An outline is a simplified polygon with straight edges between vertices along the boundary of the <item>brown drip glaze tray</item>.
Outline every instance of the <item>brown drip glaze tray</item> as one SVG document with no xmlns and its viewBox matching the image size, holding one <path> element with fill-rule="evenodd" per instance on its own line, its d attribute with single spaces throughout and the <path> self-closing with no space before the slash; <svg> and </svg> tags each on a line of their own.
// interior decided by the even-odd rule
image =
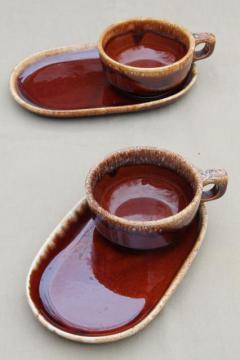
<svg viewBox="0 0 240 360">
<path fill-rule="evenodd" d="M 185 275 L 197 253 L 204 238 L 207 225 L 206 207 L 202 204 L 196 217 L 184 233 L 180 233 L 178 242 L 173 246 L 163 250 L 145 251 L 135 251 L 119 247 L 110 243 L 97 232 L 86 201 L 82 200 L 62 221 L 52 233 L 37 255 L 30 269 L 27 281 L 27 295 L 30 306 L 35 316 L 45 327 L 59 335 L 74 341 L 96 343 L 116 341 L 132 335 L 142 329 L 153 320 L 163 307 Z"/>
<path fill-rule="evenodd" d="M 83 46 L 81 47 L 68 47 L 43 51 L 39 53 L 35 54 L 24 60 L 15 68 L 11 75 L 10 82 L 10 90 L 16 102 L 26 109 L 32 112 L 43 116 L 54 117 L 73 117 L 94 116 L 115 113 L 135 112 L 137 111 L 158 108 L 174 102 L 179 99 L 189 91 L 195 82 L 197 77 L 196 65 L 193 66 L 187 78 L 183 83 L 173 90 L 164 94 L 161 98 L 132 98 L 121 93 L 109 84 L 106 79 L 103 70 L 99 57 L 98 51 L 95 46 Z"/>
</svg>

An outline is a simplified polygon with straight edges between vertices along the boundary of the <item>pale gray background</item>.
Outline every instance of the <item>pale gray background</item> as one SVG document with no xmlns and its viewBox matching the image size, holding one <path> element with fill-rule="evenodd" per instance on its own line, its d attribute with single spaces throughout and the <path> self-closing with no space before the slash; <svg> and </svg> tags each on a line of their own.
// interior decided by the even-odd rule
<svg viewBox="0 0 240 360">
<path fill-rule="evenodd" d="M 240 73 L 239 26 L 240 2 L 236 0 L 220 1 L 200 0 L 176 0 L 172 1 L 150 0 L 133 1 L 127 0 L 73 0 L 59 1 L 14 0 L 1 2 L 0 23 L 1 51 L 0 62 L 0 136 L 0 206 L 1 210 L 0 243 L 0 356 L 1 360 L 99 359 L 133 359 L 196 360 L 201 359 L 236 360 L 240 359 L 239 319 L 240 311 L 240 271 L 239 196 L 240 177 L 239 158 L 240 144 L 239 108 L 240 104 L 239 91 Z M 177 151 L 201 168 L 224 167 L 229 171 L 230 182 L 228 191 L 224 199 L 208 204 L 209 216 L 209 227 L 205 243 L 187 276 L 164 310 L 150 326 L 136 336 L 120 342 L 107 345 L 93 346 L 73 343 L 57 337 L 43 328 L 33 317 L 25 299 L 25 280 L 31 261 L 50 232 L 65 214 L 84 194 L 84 180 L 88 169 L 110 151 L 129 145 L 155 145 Z M 197 63 L 199 74 L 197 83 L 189 94 L 179 102 L 163 109 L 127 115 L 115 115 L 107 117 L 70 120 L 56 120 L 41 118 L 23 110 L 14 103 L 8 91 L 8 81 L 11 69 L 23 58 L 39 50 L 76 43 L 95 42 L 102 30 L 116 20 L 135 16 L 151 16 L 167 18 L 183 25 L 193 31 L 211 31 L 217 35 L 217 45 L 215 53 L 210 59 Z"/>
</svg>

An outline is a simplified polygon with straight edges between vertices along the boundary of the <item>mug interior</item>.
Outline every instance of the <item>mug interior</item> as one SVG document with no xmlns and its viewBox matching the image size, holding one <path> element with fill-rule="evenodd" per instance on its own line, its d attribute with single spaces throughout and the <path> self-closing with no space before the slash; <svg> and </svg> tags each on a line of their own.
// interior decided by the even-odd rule
<svg viewBox="0 0 240 360">
<path fill-rule="evenodd" d="M 102 39 L 102 45 L 103 49 L 108 56 L 115 61 L 124 65 L 137 68 L 156 68 L 170 65 L 182 59 L 187 53 L 190 46 L 190 40 L 189 36 L 185 30 L 179 26 L 165 21 L 149 19 L 138 19 L 119 23 L 110 27 L 105 33 Z"/>
<path fill-rule="evenodd" d="M 198 187 L 198 180 L 194 172 L 184 159 L 177 155 L 169 152 L 153 149 L 145 149 L 129 150 L 116 153 L 101 162 L 92 172 L 90 177 L 91 181 L 91 193 L 95 201 L 99 206 L 112 215 L 131 221 L 153 221 L 160 220 L 175 215 L 185 208 L 193 199 Z"/>
</svg>

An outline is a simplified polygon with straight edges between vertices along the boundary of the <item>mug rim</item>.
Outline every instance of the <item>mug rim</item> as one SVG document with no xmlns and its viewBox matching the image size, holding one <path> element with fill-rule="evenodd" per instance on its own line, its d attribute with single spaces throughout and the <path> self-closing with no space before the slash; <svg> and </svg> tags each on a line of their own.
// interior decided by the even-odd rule
<svg viewBox="0 0 240 360">
<path fill-rule="evenodd" d="M 162 148 L 147 146 L 138 146 L 136 147 L 128 147 L 111 153 L 93 167 L 90 170 L 87 175 L 85 183 L 86 195 L 87 201 L 92 211 L 97 215 L 114 225 L 116 225 L 129 230 L 138 231 L 155 231 L 160 228 L 164 229 L 167 228 L 178 228 L 178 223 L 180 228 L 182 228 L 183 219 L 194 212 L 200 203 L 203 189 L 202 179 L 199 171 L 183 157 L 179 154 Z M 100 167 L 107 163 L 111 164 L 115 156 L 126 154 L 126 158 L 128 153 L 145 151 L 151 152 L 157 152 L 162 155 L 172 156 L 176 159 L 180 161 L 182 165 L 186 166 L 194 177 L 196 188 L 195 190 L 193 189 L 194 194 L 192 199 L 189 204 L 176 214 L 157 220 L 140 221 L 128 220 L 122 217 L 115 215 L 103 208 L 95 198 L 93 192 L 97 182 L 93 183 L 96 174 L 100 169 Z M 189 184 L 191 182 L 186 178 Z M 120 168 L 121 166 L 116 167 Z"/>
<path fill-rule="evenodd" d="M 192 55 L 194 51 L 195 47 L 195 41 L 193 36 L 191 32 L 181 25 L 164 19 L 149 17 L 137 17 L 135 18 L 131 18 L 126 20 L 122 20 L 114 23 L 106 28 L 101 35 L 98 41 L 98 50 L 101 56 L 108 65 L 120 71 L 122 70 L 125 73 L 130 73 L 134 75 L 147 76 L 155 76 L 159 74 L 171 72 L 173 68 L 180 68 L 184 66 L 186 62 Z M 103 46 L 103 42 L 106 35 L 120 25 L 129 23 L 134 22 L 139 22 L 143 23 L 148 22 L 159 23 L 172 26 L 176 28 L 186 35 L 189 40 L 189 45 L 187 51 L 185 55 L 175 62 L 171 64 L 159 67 L 137 67 L 123 64 L 115 60 L 110 56 L 106 52 Z"/>
</svg>

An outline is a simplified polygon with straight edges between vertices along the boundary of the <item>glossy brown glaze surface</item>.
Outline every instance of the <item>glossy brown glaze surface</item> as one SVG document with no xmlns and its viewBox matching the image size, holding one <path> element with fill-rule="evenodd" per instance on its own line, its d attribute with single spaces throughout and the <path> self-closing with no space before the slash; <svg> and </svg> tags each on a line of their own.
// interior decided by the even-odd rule
<svg viewBox="0 0 240 360">
<path fill-rule="evenodd" d="M 119 150 L 108 155 L 88 172 L 85 184 L 86 195 L 89 206 L 92 211 L 98 231 L 106 238 L 119 245 L 135 249 L 151 249 L 167 246 L 176 241 L 176 231 L 183 229 L 190 224 L 198 210 L 201 202 L 213 200 L 222 196 L 226 190 L 227 186 L 227 174 L 225 170 L 213 170 L 200 171 L 178 154 L 165 149 L 147 146 L 139 146 Z M 141 192 L 133 183 L 131 187 L 120 189 L 120 194 L 116 192 L 118 185 L 114 179 L 119 169 L 129 165 L 133 166 L 131 172 L 132 179 L 136 176 L 134 168 L 135 165 L 141 165 L 145 171 L 140 174 L 140 178 L 147 175 L 147 183 L 152 184 L 149 178 L 152 170 L 157 176 L 157 173 L 152 166 L 164 168 L 166 173 L 172 184 L 167 184 L 159 183 L 160 188 L 166 189 L 170 187 L 172 191 L 177 197 L 187 189 L 186 194 L 189 194 L 179 207 L 179 211 L 172 211 L 169 207 L 172 200 L 167 199 L 168 206 L 159 203 L 159 189 L 156 188 L 158 180 L 155 183 L 155 189 L 141 187 Z M 143 205 L 141 211 L 145 211 L 145 214 L 140 214 L 138 209 L 139 201 L 128 201 L 135 196 L 134 191 L 140 191 L 140 203 L 145 195 L 144 203 L 149 205 L 149 214 Z M 216 185 L 210 193 L 203 191 L 203 186 L 210 184 Z M 107 192 L 107 199 L 106 204 L 103 203 L 101 192 Z M 102 186 L 96 191 L 102 179 L 108 183 L 108 185 Z M 153 189 L 154 195 L 154 199 L 150 204 L 148 199 Z M 155 219 L 152 212 L 156 210 L 158 213 Z M 112 205 L 111 201 L 114 204 L 113 211 L 108 211 Z M 120 202 L 124 200 L 126 202 L 122 207 Z M 111 177 L 112 179 L 113 192 L 111 189 Z M 121 195 L 121 190 L 127 201 Z M 112 200 L 112 193 L 116 197 Z M 117 209 L 116 203 L 121 208 Z M 117 214 L 116 209 L 121 212 Z M 128 193 L 129 189 L 133 194 Z M 176 181 L 175 189 L 173 185 Z M 176 188 L 177 184 L 181 188 Z"/>
<path fill-rule="evenodd" d="M 123 149 L 115 152 L 106 157 L 94 167 L 89 172 L 86 179 L 86 194 L 88 203 L 94 215 L 95 222 L 98 230 L 104 237 L 119 245 L 135 249 L 150 249 L 168 246 L 176 241 L 176 231 L 189 225 L 198 210 L 201 199 L 202 191 L 202 181 L 199 171 L 178 154 L 159 148 L 142 146 Z M 151 205 L 153 207 L 158 205 L 157 215 L 155 219 L 151 213 L 143 215 L 142 221 L 138 211 L 138 220 L 128 217 L 120 216 L 109 211 L 102 205 L 101 192 L 104 191 L 103 186 L 99 189 L 96 198 L 96 187 L 97 189 L 102 179 L 109 182 L 108 191 L 111 196 L 111 175 L 113 180 L 112 186 L 115 187 L 114 173 L 126 166 L 126 173 L 129 166 L 131 166 L 130 177 L 135 178 L 136 176 L 134 167 L 137 165 L 140 177 L 147 177 L 147 182 L 151 184 L 151 172 L 153 172 L 155 189 L 151 187 L 148 189 L 148 198 L 152 189 L 155 193 L 155 197 Z M 175 196 L 175 200 L 166 197 L 163 200 L 163 196 L 169 195 L 160 190 L 171 190 Z M 159 181 L 160 175 L 163 179 L 164 172 L 169 181 Z M 141 189 L 141 196 L 147 193 L 143 186 Z M 173 210 L 174 207 L 179 208 L 179 211 Z M 159 199 L 159 195 L 162 202 L 160 207 Z M 145 197 L 144 202 L 150 201 Z M 134 185 L 130 190 L 134 192 Z M 180 200 L 180 205 L 176 199 Z M 147 220 L 147 216 L 152 218 Z M 132 194 L 128 194 L 130 198 Z"/>
<path fill-rule="evenodd" d="M 101 63 L 100 63 L 97 49 L 90 49 L 74 52 L 65 53 L 47 57 L 27 67 L 20 75 L 18 79 L 18 87 L 21 94 L 32 103 L 45 108 L 65 110 L 84 108 L 125 105 L 133 102 L 114 89 L 107 81 L 103 72 Z"/>
<path fill-rule="evenodd" d="M 37 267 L 31 272 L 29 287 L 30 297 L 40 313 L 51 323 L 58 328 L 71 333 L 92 336 L 113 334 L 130 328 L 144 319 L 159 301 L 170 285 L 194 246 L 200 230 L 198 215 L 185 232 L 179 233 L 179 240 L 172 248 L 147 252 L 131 251 L 116 246 L 105 240 L 96 230 L 87 207 L 80 220 L 69 224 L 62 233 L 55 238 L 53 243 L 43 257 L 39 258 Z"/>
<path fill-rule="evenodd" d="M 188 205 L 191 201 L 193 197 L 193 190 L 187 181 L 175 172 L 169 169 L 152 165 L 143 164 L 145 165 L 130 165 L 121 167 L 111 173 L 104 175 L 95 186 L 94 195 L 97 201 L 104 209 L 117 216 L 136 221 L 147 221 L 158 220 L 176 214 Z"/>
<path fill-rule="evenodd" d="M 17 77 L 17 91 L 20 96 L 31 104 L 38 106 L 43 109 L 61 110 L 88 109 L 94 108 L 98 109 L 112 107 L 141 104 L 153 99 L 135 98 L 130 98 L 117 90 L 109 84 L 106 78 L 100 61 L 98 52 L 96 48 L 90 48 L 77 51 L 67 51 L 62 53 L 47 56 L 27 66 Z M 163 98 L 174 94 L 182 90 L 192 79 L 192 74 L 190 74 L 185 83 L 173 91 L 167 92 L 156 98 Z"/>
<path fill-rule="evenodd" d="M 105 47 L 106 53 L 112 58 L 120 63 L 127 65 L 136 67 L 151 68 L 165 66 L 176 62 L 186 54 L 186 47 L 181 42 L 163 35 L 157 32 L 151 31 L 142 31 L 137 29 L 134 31 L 130 31 L 124 34 L 111 38 Z"/>
<path fill-rule="evenodd" d="M 181 26 L 165 20 L 150 18 L 134 18 L 124 21 L 118 22 L 108 27 L 101 36 L 98 43 L 98 47 L 101 59 L 104 65 L 104 69 L 109 82 L 119 89 L 128 93 L 137 94 L 143 96 L 153 96 L 157 93 L 165 92 L 178 86 L 183 82 L 190 70 L 193 61 L 203 59 L 211 55 L 214 49 L 215 41 L 215 37 L 211 34 L 193 34 Z M 201 43 L 205 44 L 204 51 L 199 52 L 195 51 L 195 45 Z M 161 37 L 158 34 L 164 35 L 165 40 Z M 147 46 L 143 46 L 145 41 Z"/>
</svg>

